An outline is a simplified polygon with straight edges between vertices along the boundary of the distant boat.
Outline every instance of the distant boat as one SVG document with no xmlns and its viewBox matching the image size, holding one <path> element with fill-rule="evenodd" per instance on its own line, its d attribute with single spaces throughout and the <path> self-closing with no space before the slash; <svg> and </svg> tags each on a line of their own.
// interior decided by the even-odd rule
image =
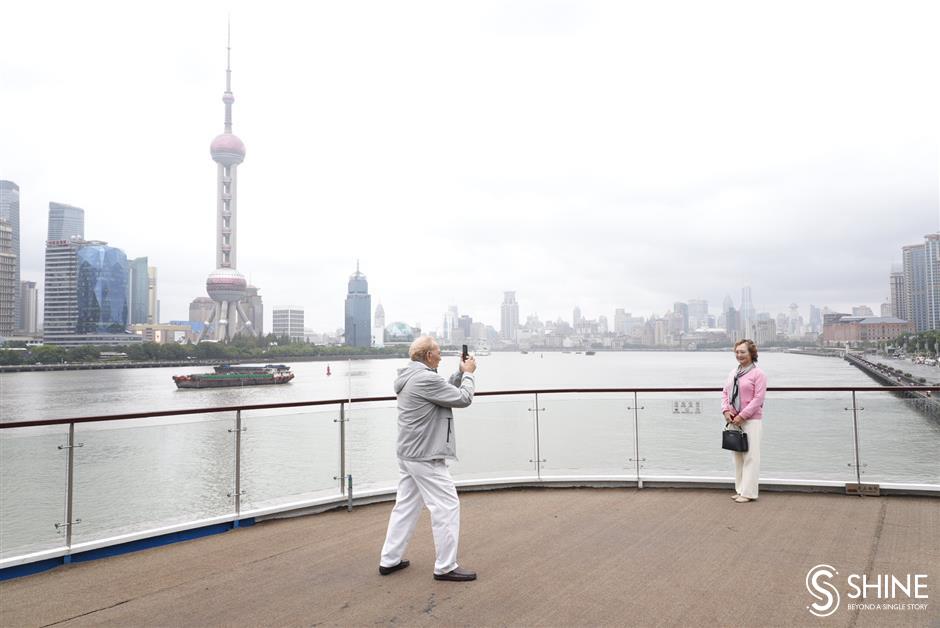
<svg viewBox="0 0 940 628">
<path fill-rule="evenodd" d="M 596 354 L 596 352 L 592 350 L 593 351 L 585 351 L 585 355 L 587 355 L 592 356 Z"/>
<path fill-rule="evenodd" d="M 530 353 L 526 350 L 523 350 L 522 349 L 521 354 L 527 354 Z"/>
<path fill-rule="evenodd" d="M 286 384 L 295 377 L 288 366 L 282 364 L 278 365 L 220 365 L 215 367 L 213 373 L 203 373 L 188 375 L 177 375 L 172 378 L 178 388 L 199 388 L 238 387 L 259 385 Z"/>
</svg>

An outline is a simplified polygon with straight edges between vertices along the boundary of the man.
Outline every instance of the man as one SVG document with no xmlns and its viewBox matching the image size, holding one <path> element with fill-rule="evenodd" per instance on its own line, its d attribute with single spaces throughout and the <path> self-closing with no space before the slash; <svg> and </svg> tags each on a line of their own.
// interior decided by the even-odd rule
<svg viewBox="0 0 940 628">
<path fill-rule="evenodd" d="M 402 558 L 415 529 L 423 503 L 430 511 L 436 554 L 433 579 L 448 581 L 470 581 L 476 579 L 476 573 L 459 568 L 457 561 L 459 529 L 459 501 L 454 483 L 444 460 L 457 460 L 452 408 L 464 408 L 471 404 L 474 393 L 475 358 L 471 357 L 461 361 L 459 369 L 448 381 L 436 373 L 441 360 L 440 346 L 429 336 L 421 336 L 413 342 L 409 350 L 411 362 L 400 370 L 395 385 L 399 415 L 397 450 L 400 478 L 395 505 L 390 516 L 386 540 L 381 554 L 379 572 L 386 576 L 411 564 Z"/>
</svg>

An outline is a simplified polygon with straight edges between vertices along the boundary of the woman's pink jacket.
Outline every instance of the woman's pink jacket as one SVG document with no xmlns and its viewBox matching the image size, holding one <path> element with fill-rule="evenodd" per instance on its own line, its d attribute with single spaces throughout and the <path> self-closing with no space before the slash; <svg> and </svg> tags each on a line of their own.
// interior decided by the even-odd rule
<svg viewBox="0 0 940 628">
<path fill-rule="evenodd" d="M 741 412 L 737 415 L 746 420 L 762 418 L 762 412 L 767 386 L 767 379 L 760 367 L 756 367 L 740 378 L 738 382 Z M 731 371 L 722 392 L 722 413 L 732 410 L 731 400 L 734 378 L 737 372 L 737 367 Z"/>
</svg>

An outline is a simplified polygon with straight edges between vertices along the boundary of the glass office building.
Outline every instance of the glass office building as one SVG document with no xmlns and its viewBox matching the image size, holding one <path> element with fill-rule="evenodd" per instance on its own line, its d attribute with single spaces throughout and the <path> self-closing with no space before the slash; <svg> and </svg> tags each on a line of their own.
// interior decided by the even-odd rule
<svg viewBox="0 0 940 628">
<path fill-rule="evenodd" d="M 125 332 L 128 322 L 128 279 L 129 269 L 126 255 L 119 249 L 101 244 L 82 246 L 77 252 L 77 282 L 78 316 L 76 332 L 80 334 L 120 334 Z"/>
</svg>

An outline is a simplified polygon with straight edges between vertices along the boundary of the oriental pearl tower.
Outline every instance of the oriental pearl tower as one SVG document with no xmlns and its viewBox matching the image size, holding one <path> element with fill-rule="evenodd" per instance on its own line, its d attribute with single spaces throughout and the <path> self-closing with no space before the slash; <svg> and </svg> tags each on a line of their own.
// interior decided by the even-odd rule
<svg viewBox="0 0 940 628">
<path fill-rule="evenodd" d="M 232 108 L 234 96 L 231 90 L 230 31 L 227 47 L 226 89 L 222 99 L 225 105 L 224 131 L 211 142 L 210 153 L 213 160 L 218 164 L 217 193 L 216 270 L 209 275 L 206 282 L 207 293 L 215 303 L 215 308 L 202 333 L 206 334 L 214 322 L 213 338 L 218 341 L 229 341 L 239 332 L 245 331 L 256 334 L 241 302 L 245 299 L 247 282 L 244 276 L 236 270 L 237 240 L 236 236 L 237 214 L 237 167 L 244 159 L 246 152 L 243 141 L 232 133 Z"/>
</svg>

